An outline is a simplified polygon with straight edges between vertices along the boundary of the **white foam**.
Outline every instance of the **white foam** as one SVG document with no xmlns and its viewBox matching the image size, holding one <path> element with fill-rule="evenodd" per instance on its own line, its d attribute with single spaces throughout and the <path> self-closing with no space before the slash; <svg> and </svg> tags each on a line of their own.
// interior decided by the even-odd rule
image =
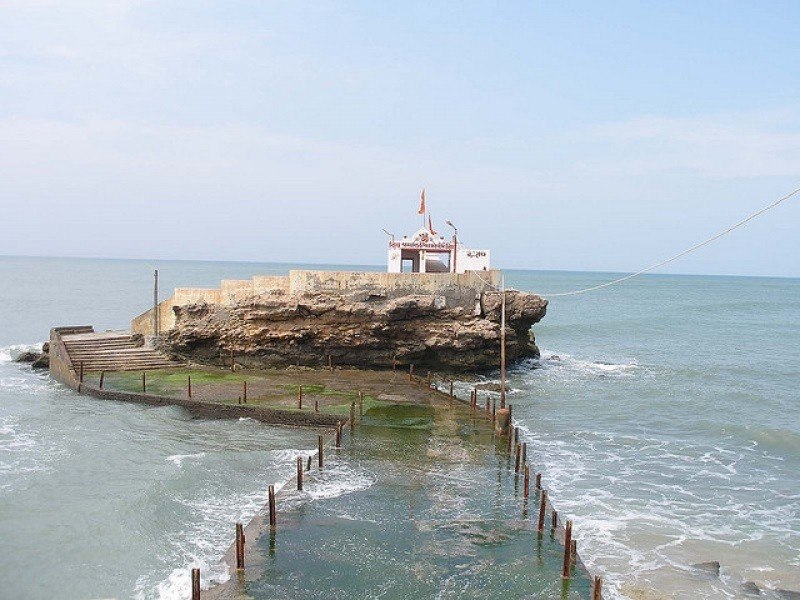
<svg viewBox="0 0 800 600">
<path fill-rule="evenodd" d="M 41 352 L 42 343 L 36 344 L 18 344 L 0 347 L 0 363 L 5 363 L 12 362 L 25 352 Z"/>
<path fill-rule="evenodd" d="M 173 462 L 177 467 L 181 467 L 184 461 L 190 459 L 203 458 L 206 454 L 204 451 L 199 453 L 191 454 L 179 454 L 168 456 L 166 460 Z"/>
</svg>

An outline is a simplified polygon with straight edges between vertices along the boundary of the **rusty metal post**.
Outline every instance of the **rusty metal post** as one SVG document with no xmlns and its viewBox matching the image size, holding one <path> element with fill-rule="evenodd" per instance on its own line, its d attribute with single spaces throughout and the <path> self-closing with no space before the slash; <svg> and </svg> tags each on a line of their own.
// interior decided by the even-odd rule
<svg viewBox="0 0 800 600">
<path fill-rule="evenodd" d="M 79 383 L 83 383 L 84 379 L 84 361 L 80 361 L 79 372 Z"/>
<path fill-rule="evenodd" d="M 314 405 L 314 411 L 317 413 L 319 413 L 319 401 L 317 400 L 315 400 Z"/>
<path fill-rule="evenodd" d="M 321 469 L 323 468 L 323 436 L 319 434 L 318 439 L 318 468 Z"/>
<path fill-rule="evenodd" d="M 359 391 L 359 416 L 363 416 L 363 406 L 364 396 L 363 391 Z"/>
<path fill-rule="evenodd" d="M 192 568 L 191 573 L 192 589 L 191 596 L 192 600 L 200 600 L 200 568 Z"/>
<path fill-rule="evenodd" d="M 571 553 L 572 549 L 572 521 L 567 519 L 565 526 L 565 536 L 564 555 L 562 575 L 562 579 L 569 579 L 572 561 Z"/>
<path fill-rule="evenodd" d="M 524 473 L 523 486 L 523 498 L 525 499 L 529 498 L 530 480 L 530 472 L 529 465 L 525 464 L 523 472 Z"/>
<path fill-rule="evenodd" d="M 452 399 L 454 396 L 454 383 L 451 379 L 449 386 L 449 395 Z"/>
<path fill-rule="evenodd" d="M 520 470 L 521 450 L 521 445 L 517 443 L 515 446 L 515 463 L 514 470 L 515 474 L 519 474 Z"/>
<path fill-rule="evenodd" d="M 521 460 L 523 464 L 526 464 L 527 460 L 527 443 L 522 443 L 522 453 Z"/>
<path fill-rule="evenodd" d="M 188 379 L 188 384 L 187 388 L 188 394 L 188 398 L 192 399 L 192 390 L 191 377 L 189 374 Z"/>
<path fill-rule="evenodd" d="M 491 410 L 490 405 L 490 401 L 488 397 L 487 396 L 485 403 L 485 412 L 487 415 L 490 414 Z"/>
<path fill-rule="evenodd" d="M 541 490 L 541 480 L 542 476 L 541 473 L 537 473 L 535 479 L 535 489 L 537 492 Z"/>
<path fill-rule="evenodd" d="M 245 566 L 245 536 L 242 523 L 236 523 L 236 570 L 244 570 Z"/>
<path fill-rule="evenodd" d="M 306 470 L 306 471 L 310 471 L 311 469 L 312 461 L 312 457 L 310 454 L 307 459 Z"/>
<path fill-rule="evenodd" d="M 246 405 L 247 402 L 247 380 L 243 381 L 243 401 Z"/>
<path fill-rule="evenodd" d="M 350 412 L 350 428 L 351 432 L 354 430 L 355 426 L 355 401 L 351 401 Z"/>
<path fill-rule="evenodd" d="M 143 370 L 141 380 L 142 378 L 142 393 L 146 393 L 146 371 L 145 373 Z"/>
<path fill-rule="evenodd" d="M 577 542 L 574 538 L 571 541 L 571 559 L 573 564 L 577 564 Z"/>
<path fill-rule="evenodd" d="M 496 420 L 497 408 L 496 403 L 497 405 L 496 399 L 493 399 L 492 404 L 492 420 L 493 426 L 496 426 Z"/>
<path fill-rule="evenodd" d="M 558 523 L 558 512 L 554 509 L 552 510 L 551 519 L 551 527 L 553 530 L 557 529 Z"/>
<path fill-rule="evenodd" d="M 275 530 L 277 521 L 276 516 L 276 509 L 275 490 L 274 485 L 269 485 L 269 517 L 270 527 Z"/>
<path fill-rule="evenodd" d="M 104 376 L 105 372 L 103 371 L 101 371 L 99 383 L 99 389 L 101 389 L 102 391 L 104 384 Z"/>
<path fill-rule="evenodd" d="M 335 436 L 335 447 L 340 449 L 341 445 L 341 432 L 342 424 L 341 422 L 337 424 Z"/>
<path fill-rule="evenodd" d="M 547 491 L 542 489 L 541 496 L 540 509 L 537 529 L 539 533 L 542 533 L 544 529 L 544 524 L 546 512 L 547 498 Z"/>
<path fill-rule="evenodd" d="M 303 394 L 302 385 L 298 385 L 298 409 L 302 409 L 302 404 Z"/>
<path fill-rule="evenodd" d="M 297 491 L 303 491 L 303 460 L 301 456 L 298 456 L 296 460 L 297 466 Z"/>
<path fill-rule="evenodd" d="M 592 587 L 592 600 L 602 600 L 602 577 L 595 575 Z"/>
</svg>

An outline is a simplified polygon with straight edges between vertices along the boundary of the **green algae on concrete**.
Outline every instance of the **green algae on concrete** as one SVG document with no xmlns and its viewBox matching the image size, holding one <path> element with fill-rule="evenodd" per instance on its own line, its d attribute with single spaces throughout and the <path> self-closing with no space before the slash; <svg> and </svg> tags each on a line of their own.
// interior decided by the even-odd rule
<svg viewBox="0 0 800 600">
<path fill-rule="evenodd" d="M 287 485 L 279 496 L 277 530 L 248 531 L 246 568 L 225 584 L 203 593 L 212 599 L 323 598 L 558 598 L 569 599 L 589 597 L 589 579 L 584 570 L 576 569 L 566 584 L 561 577 L 563 549 L 559 531 L 550 529 L 551 515 L 547 515 L 545 533 L 536 533 L 539 499 L 533 491 L 528 502 L 523 499 L 520 479 L 514 475 L 504 440 L 494 438 L 490 420 L 459 405 L 395 405 L 377 409 L 360 420 L 352 435 L 346 430 L 340 450 L 328 452 L 325 468 L 308 471 L 302 493 Z"/>
</svg>

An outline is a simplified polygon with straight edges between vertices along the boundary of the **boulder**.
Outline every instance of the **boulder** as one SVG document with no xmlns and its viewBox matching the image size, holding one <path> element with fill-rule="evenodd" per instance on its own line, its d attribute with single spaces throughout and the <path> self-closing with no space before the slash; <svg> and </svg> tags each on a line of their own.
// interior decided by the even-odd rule
<svg viewBox="0 0 800 600">
<path fill-rule="evenodd" d="M 40 354 L 30 351 L 25 351 L 18 355 L 14 360 L 14 362 L 21 363 L 32 363 L 36 361 Z"/>
<path fill-rule="evenodd" d="M 697 570 L 702 571 L 711 575 L 715 577 L 719 577 L 720 573 L 720 563 L 717 561 L 709 561 L 707 562 L 696 563 L 691 566 Z"/>
<path fill-rule="evenodd" d="M 49 369 L 49 354 L 40 354 L 36 360 L 32 363 L 31 368 L 35 370 L 43 369 Z"/>
</svg>

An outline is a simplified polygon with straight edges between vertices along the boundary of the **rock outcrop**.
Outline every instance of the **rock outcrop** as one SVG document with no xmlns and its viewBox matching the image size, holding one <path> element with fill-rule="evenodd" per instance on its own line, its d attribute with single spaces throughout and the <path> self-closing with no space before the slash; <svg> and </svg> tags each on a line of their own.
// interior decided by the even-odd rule
<svg viewBox="0 0 800 600">
<path fill-rule="evenodd" d="M 402 364 L 412 363 L 421 368 L 467 371 L 483 371 L 498 368 L 500 352 L 501 293 L 489 292 L 464 299 L 455 295 L 404 295 L 397 297 L 369 291 L 345 294 L 327 293 L 258 296 L 232 305 L 196 304 L 175 307 L 176 325 L 162 339 L 163 349 L 179 357 L 203 363 L 229 364 L 231 350 L 237 363 L 253 368 L 299 364 L 313 366 L 325 365 L 330 354 L 334 364 L 370 368 L 390 368 L 395 358 Z M 506 292 L 507 332 L 507 356 L 509 361 L 539 355 L 530 327 L 545 316 L 547 301 L 536 295 L 510 290 Z"/>
<path fill-rule="evenodd" d="M 45 342 L 42 347 L 42 352 L 30 351 L 25 351 L 15 358 L 15 362 L 22 363 L 31 363 L 31 368 L 35 370 L 42 369 L 49 369 L 49 343 Z"/>
</svg>

